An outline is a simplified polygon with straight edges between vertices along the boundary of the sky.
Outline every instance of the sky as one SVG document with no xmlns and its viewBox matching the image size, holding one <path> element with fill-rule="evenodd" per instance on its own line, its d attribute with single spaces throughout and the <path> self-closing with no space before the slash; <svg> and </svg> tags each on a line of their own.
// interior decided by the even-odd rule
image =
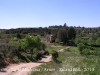
<svg viewBox="0 0 100 75">
<path fill-rule="evenodd" d="M 100 25 L 100 0 L 0 0 L 0 29 L 20 28 L 23 27 L 47 27 L 51 25 L 63 25 L 65 22 L 68 26 L 72 26 L 91 27 L 99 27 Z"/>
</svg>

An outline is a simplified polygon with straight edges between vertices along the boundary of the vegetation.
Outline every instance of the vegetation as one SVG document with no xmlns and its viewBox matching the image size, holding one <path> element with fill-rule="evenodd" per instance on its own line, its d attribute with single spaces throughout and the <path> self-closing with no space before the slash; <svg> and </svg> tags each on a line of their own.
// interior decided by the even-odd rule
<svg viewBox="0 0 100 75">
<path fill-rule="evenodd" d="M 54 62 L 52 61 L 48 63 L 45 64 L 47 65 L 43 65 L 37 68 L 43 69 L 41 68 L 52 68 L 56 70 L 54 71 L 43 71 L 43 70 L 39 72 L 34 71 L 31 75 L 46 75 L 44 74 L 51 75 L 72 75 L 95 75 L 100 74 L 100 67 L 99 69 L 100 61 L 100 27 L 94 28 L 77 27 L 73 26 L 74 27 L 68 27 L 65 22 L 65 24 L 63 25 L 55 25 L 43 28 L 42 27 L 36 28 L 24 28 L 10 29 L 6 29 L 0 30 L 0 68 L 1 68 L 5 67 L 11 63 L 15 63 L 26 62 L 36 61 L 41 60 L 42 56 L 46 54 L 52 54 L 52 55 Z M 81 71 L 73 71 L 75 72 L 69 71 L 59 71 L 59 68 L 69 68 L 71 67 L 76 68 L 78 67 L 83 70 Z M 50 41 L 47 41 L 46 35 L 53 35 L 53 39 L 54 42 L 50 43 Z M 58 53 L 57 51 L 61 49 L 64 49 L 64 52 L 62 52 Z M 59 63 L 56 62 L 59 61 Z M 48 38 L 51 39 L 52 39 L 52 38 Z"/>
<path fill-rule="evenodd" d="M 76 35 L 76 32 L 74 28 L 72 27 L 71 26 L 68 30 L 68 39 L 70 40 L 75 39 Z"/>
<path fill-rule="evenodd" d="M 72 47 L 69 49 L 70 48 L 66 49 L 65 48 L 65 52 L 59 53 L 59 55 L 58 59 L 61 59 L 59 60 L 63 62 L 59 64 L 50 62 L 51 63 L 48 63 L 44 66 L 43 64 L 40 68 L 39 66 L 40 70 L 42 68 L 52 68 L 56 70 L 51 72 L 52 71 L 50 71 L 32 72 L 32 74 L 30 75 L 35 75 L 33 74 L 39 75 L 41 72 L 41 74 L 56 75 L 74 75 L 72 74 L 77 75 L 95 75 L 100 74 L 99 70 L 100 72 L 100 70 L 98 66 L 96 65 L 100 65 L 100 58 L 99 60 L 100 54 L 100 46 L 99 41 L 100 37 L 99 33 L 98 35 L 100 28 L 88 28 L 82 27 L 84 28 L 80 27 L 74 27 L 75 29 L 75 31 L 73 29 L 72 32 L 70 30 L 72 29 L 68 28 L 70 29 L 67 32 L 70 32 L 69 33 L 69 34 L 67 33 L 65 36 L 67 36 L 67 37 L 64 42 L 67 40 L 67 42 L 70 40 L 72 40 L 75 44 L 76 47 Z M 71 68 L 69 67 L 76 68 L 80 68 L 81 70 L 82 71 L 61 71 L 61 72 L 57 69 L 62 68 L 63 68 L 63 70 L 67 69 L 65 68 Z M 57 32 L 60 32 L 56 35 L 60 34 L 58 35 L 61 35 L 60 38 L 58 36 L 58 40 L 59 39 L 61 40 L 63 36 L 64 33 L 66 33 L 66 32 L 67 31 L 61 30 L 64 28 L 61 29 Z M 56 27 L 57 29 L 57 26 L 54 26 L 51 28 L 55 27 L 54 28 Z M 58 41 L 56 38 L 56 44 Z M 76 33 L 71 33 L 74 32 L 75 32 L 76 31 Z M 74 36 L 73 37 L 73 38 L 70 37 Z M 65 31 L 63 32 L 61 31 Z M 71 35 L 72 34 L 74 35 Z M 63 39 L 64 41 L 64 38 Z M 53 49 L 52 50 L 53 52 Z M 61 54 L 63 55 L 60 55 Z M 68 58 L 65 58 L 66 57 Z"/>
<path fill-rule="evenodd" d="M 63 42 L 65 44 L 67 41 L 67 30 L 63 28 L 64 29 L 59 29 L 58 34 L 57 32 L 57 37 L 59 40 L 59 42 Z"/>
<path fill-rule="evenodd" d="M 71 52 L 67 51 L 59 53 L 59 55 L 58 60 L 62 62 L 63 63 L 56 63 L 52 61 L 48 63 L 42 65 L 36 68 L 33 68 L 33 70 L 30 75 L 46 75 L 44 74 L 51 75 L 95 75 L 100 74 L 100 67 L 99 69 L 100 62 L 100 58 L 97 56 L 91 56 L 85 57 L 87 56 L 82 56 L 77 48 L 78 47 L 72 47 L 71 46 L 70 51 Z M 38 69 L 41 71 L 34 71 L 34 69 Z M 72 67 L 73 69 L 71 72 Z M 65 48 L 64 48 L 65 50 L 67 49 Z"/>
<path fill-rule="evenodd" d="M 45 45 L 41 40 L 39 36 L 26 36 L 26 38 L 25 39 L 17 38 L 19 39 L 15 38 L 9 41 L 10 42 L 6 44 L 4 43 L 2 44 L 1 42 L 0 49 L 0 55 L 1 57 L 0 58 L 2 62 L 0 65 L 2 65 L 4 61 L 6 64 L 3 66 L 6 66 L 10 63 L 27 62 L 34 61 L 36 61 L 43 56 L 38 57 L 39 54 L 42 54 L 38 52 L 44 49 L 45 49 Z M 8 57 L 11 62 L 5 61 Z"/>
<path fill-rule="evenodd" d="M 53 61 L 57 63 L 59 61 L 57 60 L 58 56 L 59 56 L 57 51 L 52 51 L 51 55 L 52 54 Z"/>
</svg>

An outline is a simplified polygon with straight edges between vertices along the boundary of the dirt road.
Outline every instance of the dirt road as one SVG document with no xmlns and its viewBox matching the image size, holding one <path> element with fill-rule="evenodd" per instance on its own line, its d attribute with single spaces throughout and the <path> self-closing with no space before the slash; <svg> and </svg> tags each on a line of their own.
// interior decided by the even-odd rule
<svg viewBox="0 0 100 75">
<path fill-rule="evenodd" d="M 49 55 L 49 56 L 44 57 L 46 58 L 41 58 L 43 59 L 37 62 L 23 63 L 17 64 L 13 64 L 9 65 L 6 69 L 5 67 L 6 72 L 0 72 L 0 75 L 28 75 L 32 69 L 30 68 L 34 68 L 42 64 L 46 64 L 44 63 L 49 62 L 51 61 L 51 57 L 53 56 Z M 57 52 L 64 52 L 64 49 L 61 49 Z M 69 48 L 68 46 L 67 48 Z"/>
<path fill-rule="evenodd" d="M 23 63 L 17 64 L 13 64 L 9 65 L 6 69 L 5 67 L 6 72 L 0 72 L 0 75 L 28 75 L 28 74 L 32 69 L 30 68 L 34 68 L 38 66 L 47 62 L 50 62 L 51 61 L 51 57 L 53 56 L 50 55 L 48 56 L 45 57 L 47 58 L 42 58 L 42 60 L 37 62 Z"/>
</svg>

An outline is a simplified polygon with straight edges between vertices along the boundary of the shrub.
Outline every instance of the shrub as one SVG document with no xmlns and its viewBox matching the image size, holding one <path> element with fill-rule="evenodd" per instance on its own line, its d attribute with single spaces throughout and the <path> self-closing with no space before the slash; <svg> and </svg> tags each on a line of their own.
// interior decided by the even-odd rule
<svg viewBox="0 0 100 75">
<path fill-rule="evenodd" d="M 19 58 L 16 56 L 13 57 L 14 62 L 17 62 L 15 63 L 19 62 Z"/>
<path fill-rule="evenodd" d="M 18 38 L 14 37 L 13 39 L 14 41 L 18 41 Z"/>
<path fill-rule="evenodd" d="M 55 43 L 59 43 L 59 41 L 56 37 Z"/>
<path fill-rule="evenodd" d="M 78 44 L 78 48 L 80 52 L 81 54 L 82 52 L 82 51 L 85 47 L 86 46 L 82 43 L 80 43 Z"/>
<path fill-rule="evenodd" d="M 15 36 L 19 39 L 21 39 L 21 35 L 19 33 Z"/>
<path fill-rule="evenodd" d="M 53 50 L 51 53 L 52 53 L 52 57 L 54 62 L 57 62 L 58 54 L 58 52 Z"/>
<path fill-rule="evenodd" d="M 83 51 L 82 49 L 82 54 L 87 55 L 91 54 L 90 53 L 90 50 L 88 49 L 84 49 Z"/>
<path fill-rule="evenodd" d="M 27 62 L 30 62 L 29 57 L 28 59 L 26 53 L 22 52 L 20 52 L 18 58 Z"/>
<path fill-rule="evenodd" d="M 42 41 L 41 43 L 41 49 L 44 50 L 45 50 L 46 46 Z"/>
</svg>

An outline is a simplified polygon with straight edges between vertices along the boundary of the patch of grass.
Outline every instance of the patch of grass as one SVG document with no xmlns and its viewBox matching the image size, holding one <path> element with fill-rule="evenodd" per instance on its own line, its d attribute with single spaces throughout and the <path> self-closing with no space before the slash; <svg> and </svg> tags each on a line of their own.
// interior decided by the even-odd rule
<svg viewBox="0 0 100 75">
<path fill-rule="evenodd" d="M 38 67 L 38 69 L 42 69 L 42 71 L 31 71 L 33 72 L 29 75 L 100 75 L 100 66 L 99 68 L 100 62 L 100 57 L 96 56 L 82 56 L 79 52 L 76 47 L 72 47 L 70 48 L 71 52 L 66 51 L 64 52 L 59 53 L 59 58 L 57 59 L 63 63 L 54 63 L 53 61 L 42 65 Z M 53 69 L 52 68 L 56 70 L 52 71 L 44 71 L 45 68 L 49 69 Z M 72 72 L 71 70 L 72 68 Z M 74 72 L 73 70 L 74 68 Z"/>
<path fill-rule="evenodd" d="M 79 52 L 78 48 L 76 47 L 72 47 L 71 46 L 70 51 L 75 52 Z"/>
<path fill-rule="evenodd" d="M 49 52 L 54 50 L 57 51 L 61 49 L 63 49 L 67 47 L 68 46 L 57 46 L 55 47 L 47 47 L 46 50 L 49 51 Z"/>
<path fill-rule="evenodd" d="M 60 67 L 62 67 L 62 65 L 61 61 L 63 61 L 62 57 L 63 58 L 64 58 L 63 54 L 64 55 L 63 53 L 59 53 L 59 58 L 58 59 L 59 63 L 55 63 L 54 61 L 49 62 L 40 66 L 36 68 L 33 68 L 33 70 L 30 75 L 51 75 L 55 72 L 57 71 L 58 72 Z M 51 47 L 47 48 L 48 51 L 52 51 L 55 50 L 56 51 L 60 49 L 64 48 L 66 47 L 61 46 L 63 47 L 58 48 L 60 47 Z M 39 71 L 33 71 L 35 70 L 41 70 Z M 65 53 L 65 55 L 66 55 L 66 54 Z"/>
</svg>

